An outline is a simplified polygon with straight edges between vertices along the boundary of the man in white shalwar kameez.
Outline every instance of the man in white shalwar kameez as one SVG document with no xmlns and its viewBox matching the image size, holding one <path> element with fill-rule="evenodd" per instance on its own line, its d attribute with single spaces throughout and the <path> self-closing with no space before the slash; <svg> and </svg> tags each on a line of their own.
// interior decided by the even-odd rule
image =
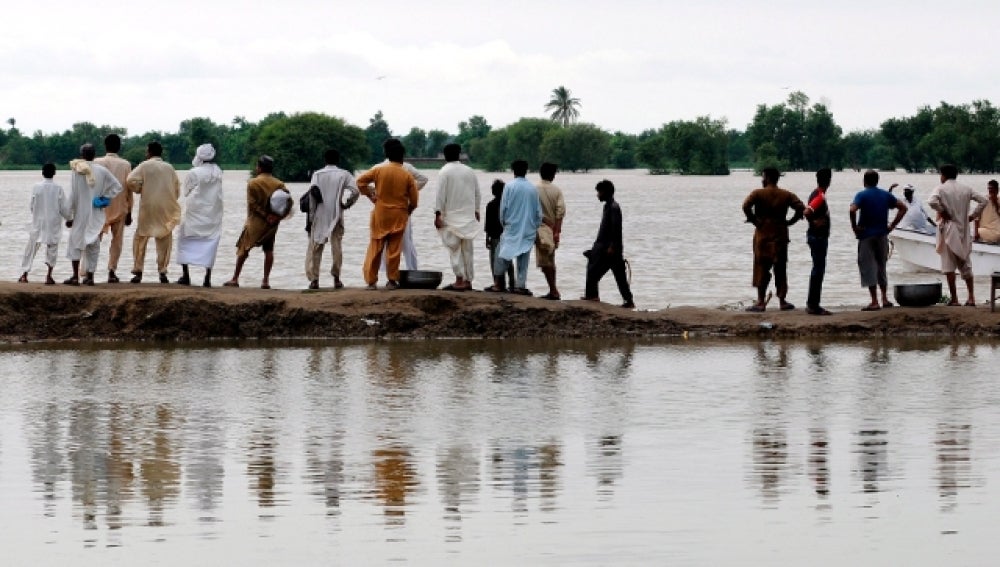
<svg viewBox="0 0 1000 567">
<path fill-rule="evenodd" d="M 407 223 L 403 234 L 402 253 L 402 258 L 406 264 L 408 270 L 419 270 L 418 260 L 412 232 L 412 218 Z M 415 178 L 418 191 L 422 190 L 428 181 L 428 178 L 409 162 L 403 162 L 403 168 Z M 387 254 L 383 253 L 380 270 L 381 273 L 386 272 L 386 260 Z M 391 162 L 387 159 L 374 167 L 380 167 L 385 166 Z"/>
<path fill-rule="evenodd" d="M 936 248 L 941 257 L 942 271 L 945 275 L 948 283 L 951 299 L 950 306 L 958 306 L 955 270 L 959 271 L 966 283 L 968 298 L 965 305 L 975 307 L 974 283 L 971 262 L 972 237 L 970 233 L 970 221 L 979 218 L 988 201 L 985 197 L 976 193 L 969 187 L 957 182 L 957 167 L 953 165 L 945 165 L 940 168 L 942 184 L 935 188 L 928 200 L 928 205 L 939 214 L 939 218 Z M 970 201 L 975 201 L 979 205 L 970 213 Z"/>
<path fill-rule="evenodd" d="M 62 187 L 52 181 L 56 171 L 54 163 L 46 163 L 42 169 L 44 181 L 33 186 L 30 207 L 32 218 L 28 240 L 22 264 L 22 274 L 18 282 L 28 283 L 28 276 L 36 254 L 42 244 L 46 244 L 46 263 L 48 270 L 45 284 L 50 285 L 56 284 L 51 274 L 57 258 L 59 242 L 62 236 L 63 219 L 69 219 L 68 202 Z"/>
<path fill-rule="evenodd" d="M 224 210 L 222 181 L 223 172 L 215 162 L 216 151 L 211 144 L 206 143 L 199 146 L 192 161 L 192 169 L 188 172 L 182 185 L 182 192 L 185 197 L 184 209 L 177 231 L 177 260 L 182 268 L 182 275 L 176 282 L 182 285 L 190 285 L 189 264 L 205 268 L 203 287 L 211 287 L 211 273 L 214 265 L 221 236 Z"/>
<path fill-rule="evenodd" d="M 434 224 L 448 253 L 456 281 L 443 289 L 462 291 L 471 289 L 474 276 L 474 242 L 480 231 L 480 216 L 481 194 L 474 171 L 460 161 L 461 147 L 457 144 L 447 144 L 443 150 L 446 163 L 440 171 L 438 178 L 438 190 L 436 199 Z"/>
<path fill-rule="evenodd" d="M 338 150 L 330 149 L 324 153 L 325 167 L 313 173 L 310 184 L 310 216 L 311 220 L 305 266 L 305 273 L 309 283 L 309 289 L 319 289 L 319 273 L 323 251 L 326 243 L 330 243 L 332 258 L 331 275 L 333 276 L 335 290 L 345 287 L 340 279 L 342 263 L 342 241 L 344 233 L 343 211 L 353 205 L 360 195 L 353 176 L 350 172 L 338 167 L 340 156 Z M 344 202 L 345 192 L 348 198 Z"/>
<path fill-rule="evenodd" d="M 511 166 L 515 179 L 505 185 L 500 205 L 500 219 L 504 228 L 497 250 L 494 274 L 501 274 L 501 277 L 494 276 L 494 285 L 486 288 L 486 291 L 499 292 L 505 291 L 502 274 L 506 273 L 512 262 L 516 263 L 516 274 L 517 286 L 509 291 L 527 296 L 532 294 L 526 287 L 527 270 L 530 259 L 530 254 L 536 240 L 538 227 L 542 224 L 543 216 L 537 189 L 532 183 L 525 179 L 529 165 L 523 160 L 516 160 Z"/>
<path fill-rule="evenodd" d="M 68 237 L 67 256 L 71 261 L 73 268 L 73 276 L 63 282 L 68 285 L 94 285 L 94 271 L 98 263 L 101 242 L 100 237 L 106 222 L 105 208 L 110 204 L 111 200 L 123 190 L 122 186 L 108 169 L 93 162 L 96 154 L 95 147 L 89 143 L 83 145 L 80 150 L 81 158 L 70 161 L 71 177 L 71 191 L 69 201 L 69 219 L 67 223 L 71 229 Z M 86 276 L 81 282 L 79 276 L 81 259 L 85 257 Z"/>
</svg>

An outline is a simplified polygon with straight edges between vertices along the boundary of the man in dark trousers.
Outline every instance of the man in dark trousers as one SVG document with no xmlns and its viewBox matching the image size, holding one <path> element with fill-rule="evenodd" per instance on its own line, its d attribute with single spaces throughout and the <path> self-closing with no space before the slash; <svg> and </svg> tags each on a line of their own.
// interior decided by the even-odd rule
<svg viewBox="0 0 1000 567">
<path fill-rule="evenodd" d="M 621 307 L 631 309 L 635 307 L 627 276 L 626 262 L 623 255 L 622 232 L 622 215 L 619 205 L 614 199 L 615 186 L 608 180 L 602 180 L 596 186 L 598 200 L 604 202 L 602 219 L 598 233 L 591 250 L 584 252 L 588 259 L 586 274 L 586 290 L 582 300 L 599 301 L 598 285 L 603 276 L 611 269 L 623 300 Z"/>
<path fill-rule="evenodd" d="M 826 261 L 830 231 L 830 216 L 829 209 L 826 199 L 826 193 L 831 183 L 832 173 L 828 167 L 816 171 L 817 187 L 809 196 L 805 213 L 808 222 L 807 235 L 807 243 L 810 248 L 813 263 L 809 283 L 806 312 L 811 315 L 829 315 L 832 313 L 821 306 L 821 295 L 826 266 Z"/>
</svg>

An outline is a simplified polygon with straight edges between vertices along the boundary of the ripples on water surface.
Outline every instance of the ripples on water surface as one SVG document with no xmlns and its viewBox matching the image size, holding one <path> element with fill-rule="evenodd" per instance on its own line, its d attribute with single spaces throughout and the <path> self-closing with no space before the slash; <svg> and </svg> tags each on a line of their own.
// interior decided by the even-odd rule
<svg viewBox="0 0 1000 567">
<path fill-rule="evenodd" d="M 999 550 L 995 535 L 1000 429 L 995 375 L 996 345 L 979 343 L 640 343 L 423 341 L 414 343 L 226 345 L 170 350 L 122 346 L 58 350 L 10 348 L 0 352 L 3 375 L 0 411 L 0 540 L 8 565 L 169 565 L 466 564 L 918 565 L 993 564 Z"/>
</svg>

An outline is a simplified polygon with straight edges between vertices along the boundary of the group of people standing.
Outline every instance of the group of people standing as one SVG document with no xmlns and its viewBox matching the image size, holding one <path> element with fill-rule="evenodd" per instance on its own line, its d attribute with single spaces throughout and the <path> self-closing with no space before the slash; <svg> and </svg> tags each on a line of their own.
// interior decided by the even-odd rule
<svg viewBox="0 0 1000 567">
<path fill-rule="evenodd" d="M 55 284 L 52 274 L 62 233 L 62 221 L 70 229 L 66 252 L 73 269 L 73 275 L 62 283 L 69 285 L 94 285 L 103 235 L 111 234 L 107 283 L 119 283 L 117 268 L 124 242 L 124 228 L 133 224 L 134 193 L 141 196 L 133 242 L 132 284 L 142 281 L 147 243 L 152 238 L 156 242 L 158 279 L 164 284 L 172 252 L 174 229 L 179 227 L 178 253 L 186 278 L 188 261 L 207 267 L 206 285 L 210 285 L 210 271 L 221 234 L 222 210 L 221 172 L 213 162 L 215 150 L 208 144 L 199 147 L 191 171 L 184 182 L 184 191 L 188 196 L 188 206 L 182 218 L 180 203 L 181 184 L 173 167 L 162 160 L 162 146 L 157 142 L 148 143 L 145 160 L 133 170 L 129 162 L 119 156 L 121 141 L 117 134 L 109 134 L 104 141 L 106 154 L 98 159 L 94 144 L 84 144 L 80 149 L 80 157 L 70 162 L 70 192 L 67 196 L 61 186 L 54 183 L 55 165 L 46 163 L 42 170 L 44 181 L 33 188 L 31 202 L 32 222 L 19 281 L 26 282 L 36 253 L 42 244 L 46 244 L 47 284 Z"/>
<path fill-rule="evenodd" d="M 886 266 L 890 250 L 888 235 L 899 226 L 937 235 L 937 251 L 941 258 L 941 270 L 948 282 L 951 306 L 962 305 L 957 298 L 956 272 L 965 280 L 968 296 L 964 305 L 975 306 L 974 282 L 970 257 L 974 237 L 991 242 L 1000 241 L 1000 203 L 997 199 L 997 181 L 990 181 L 988 185 L 989 198 L 978 194 L 969 187 L 957 181 L 958 169 L 953 165 L 940 166 L 940 182 L 928 199 L 928 205 L 936 214 L 936 221 L 929 218 L 909 185 L 904 188 L 904 199 L 898 199 L 891 191 L 879 188 L 879 173 L 870 169 L 863 174 L 863 188 L 856 193 L 849 207 L 850 222 L 857 241 L 857 259 L 861 285 L 869 290 L 870 302 L 861 310 L 872 311 L 895 306 L 887 297 L 888 284 Z M 817 185 L 804 204 L 793 192 L 779 187 L 780 172 L 773 167 L 762 170 L 762 187 L 751 192 L 742 203 L 747 222 L 754 224 L 754 266 L 752 283 L 757 289 L 757 301 L 746 310 L 763 313 L 770 298 L 767 291 L 773 273 L 780 310 L 792 310 L 796 307 L 787 300 L 788 284 L 786 270 L 788 259 L 789 227 L 805 217 L 808 223 L 806 235 L 812 259 L 806 310 L 810 315 L 831 315 L 830 311 L 822 307 L 821 298 L 830 233 L 830 209 L 825 198 L 832 179 L 832 171 L 826 167 L 816 172 Z M 976 221 L 974 235 L 969 224 Z"/>
<path fill-rule="evenodd" d="M 111 234 L 107 283 L 119 283 L 117 272 L 126 226 L 132 225 L 133 194 L 141 195 L 133 246 L 132 284 L 142 282 L 148 240 L 155 239 L 159 281 L 165 284 L 177 229 L 177 259 L 183 270 L 177 284 L 191 285 L 189 266 L 205 267 L 204 287 L 209 287 L 222 233 L 223 212 L 222 175 L 211 143 L 199 146 L 183 185 L 173 167 L 162 159 L 162 146 L 157 142 L 148 143 L 145 160 L 134 169 L 120 155 L 121 139 L 113 133 L 104 138 L 106 154 L 98 159 L 93 144 L 80 147 L 80 158 L 70 162 L 70 195 L 54 182 L 55 166 L 47 163 L 42 170 L 44 180 L 33 188 L 31 201 L 32 225 L 22 265 L 21 282 L 26 282 L 40 244 L 46 244 L 47 284 L 55 284 L 52 274 L 64 222 L 70 229 L 67 255 L 74 268 L 65 285 L 94 285 L 103 235 Z M 528 163 L 520 159 L 512 164 L 514 180 L 493 182 L 493 200 L 487 205 L 485 222 L 480 215 L 482 197 L 474 170 L 461 162 L 461 146 L 451 143 L 444 148 L 445 164 L 440 171 L 433 220 L 446 251 L 456 280 L 443 289 L 458 291 L 471 290 L 474 277 L 474 242 L 485 223 L 493 282 L 485 291 L 532 295 L 527 286 L 527 271 L 532 249 L 549 289 L 542 299 L 561 300 L 557 285 L 555 256 L 567 207 L 561 191 L 553 182 L 558 166 L 549 162 L 541 165 L 539 185 L 527 181 Z M 394 137 L 382 145 L 387 160 L 356 177 L 339 167 L 340 153 L 333 148 L 324 153 L 325 166 L 312 174 L 309 189 L 299 200 L 299 209 L 307 214 L 308 239 L 304 272 L 310 289 L 318 289 L 323 250 L 330 243 L 334 289 L 345 287 L 341 279 L 344 214 L 362 194 L 374 204 L 370 219 L 370 241 L 361 271 L 368 289 L 376 289 L 380 270 L 386 272 L 386 289 L 400 288 L 400 263 L 403 258 L 411 271 L 419 269 L 410 220 L 428 178 L 404 160 L 406 148 Z M 293 199 L 282 181 L 273 176 L 274 159 L 261 155 L 246 190 L 247 218 L 237 242 L 235 273 L 223 286 L 239 288 L 239 277 L 251 250 L 259 246 L 265 255 L 262 288 L 270 288 L 269 277 L 274 261 L 274 246 L 279 224 L 292 214 Z M 626 308 L 634 307 L 623 251 L 621 210 L 614 198 L 614 185 L 605 179 L 596 186 L 598 199 L 605 203 L 601 226 L 588 258 L 585 300 L 599 301 L 598 282 L 609 270 L 614 273 Z M 183 213 L 180 204 L 182 191 L 186 198 Z"/>
</svg>

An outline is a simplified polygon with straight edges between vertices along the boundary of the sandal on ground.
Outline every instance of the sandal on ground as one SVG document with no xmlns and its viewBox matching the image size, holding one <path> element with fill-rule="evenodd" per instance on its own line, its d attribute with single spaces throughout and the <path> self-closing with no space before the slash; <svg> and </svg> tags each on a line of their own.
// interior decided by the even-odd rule
<svg viewBox="0 0 1000 567">
<path fill-rule="evenodd" d="M 887 302 L 883 302 L 882 307 L 885 308 L 890 308 L 895 307 L 895 304 L 891 303 L 893 302 L 885 301 Z"/>
<path fill-rule="evenodd" d="M 529 296 L 533 296 L 533 294 L 529 289 L 525 288 L 513 288 L 512 287 L 511 292 L 520 295 Z"/>
<path fill-rule="evenodd" d="M 592 297 L 582 296 L 581 295 L 580 300 L 585 301 L 600 302 L 600 298 L 598 297 Z"/>
<path fill-rule="evenodd" d="M 456 286 L 455 284 L 449 284 L 445 286 L 441 289 L 448 291 L 465 291 L 469 288 Z"/>
<path fill-rule="evenodd" d="M 260 287 L 262 289 L 271 289 L 271 286 L 267 283 L 262 283 Z"/>
<path fill-rule="evenodd" d="M 366 285 L 365 289 L 369 291 L 374 291 L 378 289 L 376 284 L 369 284 L 367 285 Z"/>
<path fill-rule="evenodd" d="M 951 307 L 957 306 L 961 306 L 961 303 L 956 300 L 954 300 L 950 302 L 945 305 Z"/>
<path fill-rule="evenodd" d="M 238 282 L 237 281 L 229 280 L 231 281 L 227 281 L 222 285 L 225 287 L 232 287 L 236 288 L 240 287 Z"/>
<path fill-rule="evenodd" d="M 795 306 L 792 304 L 788 302 L 783 302 L 785 303 L 781 303 L 780 308 L 781 311 L 785 311 L 794 310 Z"/>
<path fill-rule="evenodd" d="M 806 313 L 810 315 L 817 315 L 821 316 L 828 315 L 832 315 L 832 313 L 824 308 L 820 307 L 816 307 L 814 308 L 807 308 Z"/>
<path fill-rule="evenodd" d="M 964 306 L 972 307 L 976 307 L 976 303 L 973 301 L 968 301 L 964 303 Z"/>
<path fill-rule="evenodd" d="M 764 305 L 755 304 L 750 306 L 745 309 L 746 312 L 754 312 L 758 313 L 766 311 L 766 306 Z"/>
<path fill-rule="evenodd" d="M 869 305 L 860 309 L 863 311 L 877 311 L 881 309 L 880 305 L 875 304 L 873 305 Z"/>
<path fill-rule="evenodd" d="M 554 294 L 550 293 L 546 293 L 545 295 L 540 296 L 541 299 L 550 300 L 557 300 L 555 301 L 561 300 L 561 296 L 559 295 Z"/>
<path fill-rule="evenodd" d="M 628 301 L 621 304 L 620 307 L 626 309 L 635 309 L 636 307 L 633 301 Z"/>
<path fill-rule="evenodd" d="M 506 293 L 508 289 L 495 286 L 497 285 L 494 285 L 484 288 L 485 293 L 486 292 L 501 293 Z"/>
<path fill-rule="evenodd" d="M 45 285 L 55 285 L 56 283 L 56 281 L 51 277 L 47 277 L 45 283 Z"/>
</svg>

